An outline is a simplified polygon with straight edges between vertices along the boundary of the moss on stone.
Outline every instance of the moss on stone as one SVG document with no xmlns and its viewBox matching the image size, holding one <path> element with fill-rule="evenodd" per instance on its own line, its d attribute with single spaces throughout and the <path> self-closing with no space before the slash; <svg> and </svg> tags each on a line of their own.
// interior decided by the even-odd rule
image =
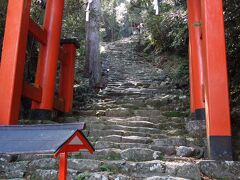
<svg viewBox="0 0 240 180">
<path fill-rule="evenodd" d="M 117 168 L 106 164 L 102 164 L 104 165 L 100 166 L 100 171 L 104 172 L 108 172 L 117 173 L 118 172 Z"/>
<path fill-rule="evenodd" d="M 185 113 L 176 111 L 171 111 L 167 112 L 164 112 L 163 115 L 167 117 L 185 117 L 189 116 Z"/>
<path fill-rule="evenodd" d="M 77 176 L 77 180 L 87 180 L 91 175 L 88 173 L 82 173 L 84 174 L 79 174 L 81 175 Z"/>
</svg>

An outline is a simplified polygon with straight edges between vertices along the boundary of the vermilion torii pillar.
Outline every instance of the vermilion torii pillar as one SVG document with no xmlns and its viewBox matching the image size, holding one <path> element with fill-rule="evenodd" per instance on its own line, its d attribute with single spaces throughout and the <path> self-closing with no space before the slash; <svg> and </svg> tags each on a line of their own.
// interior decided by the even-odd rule
<svg viewBox="0 0 240 180">
<path fill-rule="evenodd" d="M 206 106 L 206 115 L 207 131 L 208 141 L 209 155 L 211 159 L 218 160 L 231 160 L 232 158 L 231 130 L 230 119 L 229 101 L 228 84 L 227 66 L 226 59 L 226 49 L 225 40 L 224 25 L 223 8 L 223 4 L 222 0 L 201 0 L 201 8 L 202 24 L 203 40 L 204 62 L 204 74 Z M 193 0 L 194 3 L 197 0 Z"/>
<path fill-rule="evenodd" d="M 8 6 L 6 23 L 4 39 L 2 52 L 2 56 L 0 70 L 0 124 L 2 125 L 17 124 L 20 110 L 20 102 L 22 93 L 23 81 L 24 69 L 26 48 L 27 44 L 27 39 L 29 24 L 30 8 L 31 4 L 31 0 L 8 0 Z"/>
<path fill-rule="evenodd" d="M 193 72 L 192 65 L 192 54 L 191 49 L 192 51 L 191 47 L 190 36 L 189 39 L 189 46 L 188 50 L 189 58 L 189 74 L 190 90 L 190 107 L 191 113 L 195 113 L 194 97 L 194 94 L 193 89 L 194 91 L 193 82 L 193 75 L 191 74 L 193 74 L 192 70 Z"/>
<path fill-rule="evenodd" d="M 191 94 L 190 92 L 191 100 L 191 110 L 193 114 L 194 112 L 196 116 L 196 120 L 205 120 L 205 109 L 204 98 L 203 83 L 204 85 L 203 78 L 203 61 L 202 46 L 202 42 L 201 35 L 202 37 L 201 26 L 201 0 L 189 0 L 187 1 L 188 7 L 188 15 L 189 37 L 189 56 L 190 78 Z"/>
<path fill-rule="evenodd" d="M 76 49 L 79 48 L 79 44 L 75 41 L 75 42 L 65 39 L 67 40 L 62 41 L 61 43 L 63 44 L 63 48 L 66 52 L 66 56 L 64 61 L 62 61 L 60 73 L 59 90 L 59 96 L 63 98 L 64 98 L 64 112 L 71 112 L 72 108 L 73 95 L 74 77 L 74 71 L 76 55 Z"/>
<path fill-rule="evenodd" d="M 51 112 L 53 108 L 54 100 L 55 84 L 57 68 L 57 64 L 58 60 L 60 45 L 60 40 L 62 24 L 63 11 L 64 7 L 64 0 L 49 0 L 47 3 L 46 8 L 44 24 L 43 26 L 48 32 L 46 45 L 42 45 L 40 49 L 40 55 L 39 55 L 36 79 L 35 83 L 42 87 L 42 99 L 41 103 L 33 102 L 32 109 L 34 109 L 32 117 L 34 118 L 36 117 L 38 118 L 49 119 Z"/>
</svg>

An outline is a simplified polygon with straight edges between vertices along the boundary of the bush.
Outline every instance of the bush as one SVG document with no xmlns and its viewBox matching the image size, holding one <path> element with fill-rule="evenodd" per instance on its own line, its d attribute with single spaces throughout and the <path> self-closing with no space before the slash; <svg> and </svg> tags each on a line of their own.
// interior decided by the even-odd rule
<svg viewBox="0 0 240 180">
<path fill-rule="evenodd" d="M 159 50 L 163 52 L 168 51 L 174 51 L 181 54 L 185 54 L 187 53 L 188 39 L 187 20 L 187 16 L 186 11 L 181 8 L 170 8 L 163 12 L 158 16 L 155 16 L 149 15 L 146 21 L 146 26 L 147 30 L 150 34 L 150 38 L 151 40 L 156 46 Z"/>
<path fill-rule="evenodd" d="M 186 4 L 179 0 L 162 1 L 160 4 L 160 15 L 155 15 L 155 12 L 153 10 L 152 3 L 147 0 L 139 0 L 134 3 L 130 3 L 129 7 L 130 15 L 130 19 L 134 21 L 132 24 L 139 24 L 139 22 L 144 22 L 145 27 L 146 31 L 145 31 L 150 41 L 150 43 L 154 45 L 158 51 L 163 52 L 175 52 L 182 55 L 186 55 L 188 48 L 188 36 L 187 17 Z M 138 16 L 135 15 L 138 14 Z"/>
</svg>

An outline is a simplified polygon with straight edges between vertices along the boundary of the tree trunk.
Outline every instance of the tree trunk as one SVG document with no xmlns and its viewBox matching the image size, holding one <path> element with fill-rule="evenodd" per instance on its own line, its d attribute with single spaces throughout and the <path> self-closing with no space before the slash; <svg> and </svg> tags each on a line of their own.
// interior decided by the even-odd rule
<svg viewBox="0 0 240 180">
<path fill-rule="evenodd" d="M 4 32 L 5 28 L 4 30 L 5 26 L 6 14 L 8 1 L 6 0 L 0 0 L 0 58 L 1 60 L 1 55 L 3 42 Z"/>
<path fill-rule="evenodd" d="M 90 16 L 89 21 L 86 22 L 86 55 L 85 70 L 85 74 L 88 75 L 90 81 L 90 86 L 97 89 L 101 88 L 102 72 L 102 67 L 100 57 L 100 52 L 99 48 L 100 40 L 99 28 L 101 11 L 101 4 L 100 0 L 93 0 L 91 4 L 90 5 Z"/>
</svg>

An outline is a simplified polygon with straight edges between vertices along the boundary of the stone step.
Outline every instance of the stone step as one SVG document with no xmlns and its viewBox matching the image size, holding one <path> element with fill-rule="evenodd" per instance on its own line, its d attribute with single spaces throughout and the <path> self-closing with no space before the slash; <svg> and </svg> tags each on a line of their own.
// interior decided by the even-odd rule
<svg viewBox="0 0 240 180">
<path fill-rule="evenodd" d="M 100 172 L 90 173 L 89 172 L 83 173 L 78 174 L 78 176 L 74 178 L 77 179 L 82 179 L 86 180 L 84 179 L 95 180 L 114 180 L 112 179 L 117 180 L 131 180 L 134 179 L 130 176 L 128 176 L 121 174 L 113 174 L 112 172 L 108 172 L 109 169 L 106 166 L 106 169 L 103 165 L 101 168 L 101 170 L 104 172 Z"/>
<path fill-rule="evenodd" d="M 118 160 L 135 161 L 133 162 L 142 161 L 159 160 L 163 159 L 163 153 L 159 151 L 154 151 L 150 149 L 146 148 L 131 148 L 123 150 L 114 148 L 108 148 L 110 149 L 105 148 L 107 149 L 103 149 L 97 150 L 93 153 L 95 154 L 90 154 L 89 152 L 85 151 L 82 152 L 80 156 L 80 158 L 85 159 L 105 160 Z"/>
<path fill-rule="evenodd" d="M 186 138 L 180 137 L 170 137 L 172 138 L 158 139 L 153 140 L 153 141 L 152 145 L 155 146 L 187 146 L 188 144 L 188 142 Z"/>
<path fill-rule="evenodd" d="M 116 120 L 108 120 L 107 123 L 111 125 L 120 125 L 134 127 L 142 127 L 155 128 L 159 128 L 158 124 L 156 124 L 146 121 L 129 121 L 125 120 L 125 121 L 114 119 Z"/>
<path fill-rule="evenodd" d="M 200 172 L 198 168 L 195 164 L 186 162 L 180 163 L 179 161 L 178 163 L 172 162 L 152 161 L 147 161 L 149 162 L 142 162 L 130 163 L 132 162 L 126 163 L 127 164 L 124 166 L 128 166 L 124 169 L 120 169 L 120 172 L 124 174 L 131 174 L 131 176 L 138 178 L 147 178 L 155 175 L 156 176 L 166 176 L 168 175 L 178 177 L 182 177 L 192 179 L 201 179 L 200 176 Z M 117 167 L 119 167 L 118 163 L 112 163 L 114 164 L 110 164 L 110 166 Z"/>
<path fill-rule="evenodd" d="M 171 129 L 167 130 L 163 130 L 159 131 L 162 133 L 160 134 L 164 134 L 168 136 L 187 136 L 188 135 L 185 129 Z"/>
<path fill-rule="evenodd" d="M 94 148 L 97 149 L 113 148 L 124 150 L 124 149 L 135 148 L 149 148 L 149 145 L 148 144 L 136 143 L 120 143 L 105 141 L 104 140 L 102 141 L 101 140 L 97 141 L 94 145 Z"/>
<path fill-rule="evenodd" d="M 166 162 L 158 160 L 149 161 L 143 162 L 139 162 L 117 161 L 96 161 L 96 163 L 93 161 L 73 159 L 69 159 L 69 168 L 81 173 L 86 172 L 100 171 L 98 173 L 122 174 L 122 175 L 130 177 L 134 179 L 143 179 L 156 176 L 164 178 L 168 177 L 183 178 L 189 179 L 200 180 L 201 178 L 200 170 L 196 164 L 188 162 Z M 110 177 L 106 176 L 107 180 Z"/>
<path fill-rule="evenodd" d="M 151 177 L 145 178 L 145 180 L 190 180 L 188 178 L 184 178 L 169 176 L 155 176 Z"/>
<path fill-rule="evenodd" d="M 117 135 L 126 136 L 139 136 L 157 138 L 163 138 L 167 136 L 174 136 L 185 135 L 186 133 L 185 129 L 181 129 L 180 127 L 174 128 L 170 128 L 168 127 L 160 129 L 158 128 L 137 127 L 124 126 L 120 125 L 109 125 L 98 123 L 100 124 L 87 124 L 86 128 L 87 129 L 83 131 L 87 133 L 90 135 L 99 134 L 103 136 L 108 134 L 111 135 L 108 131 L 112 130 L 110 131 L 116 132 Z M 98 132 L 101 131 L 107 131 L 106 133 L 104 132 Z"/>
<path fill-rule="evenodd" d="M 197 179 L 195 180 L 201 179 L 201 174 L 204 174 L 206 180 L 206 177 L 214 179 L 238 179 L 240 176 L 240 162 L 235 161 L 219 161 L 203 160 L 188 162 L 185 159 L 180 162 L 170 162 L 158 160 L 149 161 L 141 162 L 133 162 L 122 160 L 106 161 L 108 160 L 100 161 L 98 160 L 70 158 L 68 161 L 68 175 L 69 175 L 68 179 L 76 179 L 77 175 L 96 173 L 109 173 L 112 175 L 121 174 L 121 177 L 128 177 L 141 179 L 148 178 L 162 178 L 169 177 L 176 178 Z M 57 160 L 52 158 L 45 158 L 41 159 L 6 163 L 1 162 L 1 170 L 0 179 L 24 179 L 29 176 L 33 179 L 56 179 L 58 166 L 57 165 Z"/>
<path fill-rule="evenodd" d="M 94 146 L 96 150 L 107 149 L 105 148 L 111 149 L 113 148 L 123 150 L 133 148 L 146 148 L 151 149 L 155 151 L 159 151 L 168 156 L 172 156 L 177 154 L 180 157 L 195 157 L 201 153 L 203 152 L 196 151 L 198 150 L 190 147 L 185 147 L 185 149 L 173 146 L 155 146 L 150 144 L 132 143 L 118 143 L 106 141 L 97 141 L 94 145 Z"/>
<path fill-rule="evenodd" d="M 86 136 L 91 137 L 97 136 L 100 137 L 104 137 L 110 135 L 129 136 L 152 137 L 150 138 L 156 139 L 160 139 L 169 137 L 173 137 L 185 135 L 188 139 L 189 138 L 189 141 L 195 142 L 199 144 L 203 144 L 206 143 L 200 140 L 202 139 L 197 138 L 193 138 L 188 137 L 185 130 L 181 129 L 176 129 L 172 130 L 170 129 L 166 130 L 162 130 L 154 128 L 135 127 L 119 126 L 118 125 L 112 126 L 108 126 L 100 124 L 93 124 L 95 125 L 87 126 L 87 129 L 83 131 Z"/>
<path fill-rule="evenodd" d="M 149 144 L 153 142 L 152 138 L 148 137 L 134 136 L 127 136 L 113 135 L 109 135 L 107 136 L 101 137 L 91 136 L 87 136 L 89 141 L 92 143 L 96 143 L 94 142 L 99 141 L 114 142 L 119 143 L 138 143 Z"/>
<path fill-rule="evenodd" d="M 105 92 L 104 95 L 108 97 L 122 97 L 128 95 L 126 96 L 139 97 L 140 95 L 144 95 L 141 93 L 129 93 L 125 92 L 124 94 L 124 92 L 114 91 L 108 91 L 110 92 Z"/>
<path fill-rule="evenodd" d="M 185 123 L 177 123 L 171 122 L 168 122 L 164 123 L 159 123 L 158 126 L 159 129 L 168 131 L 171 130 L 185 130 Z"/>
<path fill-rule="evenodd" d="M 115 135 L 124 136 L 125 131 L 119 130 L 96 130 L 92 131 L 88 131 L 88 136 L 91 137 L 103 137 L 111 135 Z"/>
<path fill-rule="evenodd" d="M 142 177 L 127 176 L 122 174 L 114 174 L 111 172 L 97 172 L 95 173 L 82 173 L 77 176 L 77 178 L 81 178 L 80 179 L 84 178 L 98 180 L 117 180 L 138 180 L 142 179 L 147 180 L 189 180 L 189 179 L 177 177 L 169 176 L 155 176 L 146 178 Z M 105 169 L 104 167 L 101 169 Z"/>
<path fill-rule="evenodd" d="M 106 116 L 113 117 L 126 117 L 131 116 L 133 115 L 133 111 L 132 113 L 131 109 L 127 108 L 113 108 L 111 109 L 107 109 L 105 113 Z"/>
<path fill-rule="evenodd" d="M 117 130 L 130 131 L 144 133 L 154 134 L 158 134 L 162 132 L 160 130 L 156 128 L 152 128 L 138 127 L 131 127 L 119 125 L 113 125 L 111 126 L 104 127 L 107 129 Z M 97 129 L 96 127 L 95 129 Z M 92 130 L 94 130 L 93 128 Z"/>
<path fill-rule="evenodd" d="M 138 143 L 118 143 L 103 141 L 97 141 L 95 145 L 96 147 L 96 151 L 93 156 L 87 152 L 82 152 L 80 157 L 90 159 L 92 156 L 92 158 L 102 160 L 106 158 L 109 160 L 118 160 L 123 159 L 131 161 L 144 161 L 156 159 L 161 159 L 161 160 L 165 159 L 165 155 L 169 161 L 169 157 L 173 156 L 180 157 L 188 157 L 199 158 L 203 157 L 204 153 L 205 152 L 200 149 L 196 149 L 192 147 L 184 146 L 160 146 L 150 145 Z"/>
<path fill-rule="evenodd" d="M 99 140 L 102 141 L 106 141 L 120 143 L 136 143 L 149 144 L 153 142 L 152 138 L 148 137 L 134 136 L 126 136 L 112 135 L 108 135 L 110 136 L 100 137 Z"/>
<path fill-rule="evenodd" d="M 11 155 L 13 156 L 13 160 L 10 161 L 12 162 L 21 161 L 19 162 L 24 161 L 39 160 L 48 158 L 52 158 L 54 156 L 50 155 L 46 155 L 30 154 L 22 154 L 18 155 Z"/>
<path fill-rule="evenodd" d="M 58 171 L 55 169 L 35 169 L 35 170 L 29 173 L 28 177 L 32 179 L 40 179 L 38 180 L 42 179 L 55 180 L 58 178 Z M 67 178 L 70 179 L 74 179 L 74 176 L 76 176 L 76 173 L 72 172 L 70 173 L 69 171 Z"/>
<path fill-rule="evenodd" d="M 70 123 L 83 122 L 88 123 L 95 122 L 99 121 L 100 124 L 101 122 L 106 120 L 106 118 L 104 117 L 99 117 L 95 116 L 95 113 L 94 116 L 84 116 L 80 115 L 68 116 L 59 117 L 58 120 L 60 122 Z"/>
<path fill-rule="evenodd" d="M 156 139 L 158 140 L 150 139 L 146 139 L 150 141 L 149 142 L 144 139 L 144 140 L 140 139 L 134 140 L 136 139 L 130 141 L 129 139 L 120 137 L 116 136 L 110 136 L 106 138 L 99 138 L 94 141 L 93 139 L 92 141 L 93 143 L 95 148 L 97 149 L 114 148 L 124 150 L 122 149 L 133 148 L 147 148 L 151 149 L 155 151 L 160 151 L 167 155 L 175 155 L 175 154 L 180 157 L 202 157 L 204 154 L 204 150 L 205 149 L 200 146 L 189 143 L 190 142 L 184 139 L 174 138 Z M 162 140 L 161 142 L 159 141 Z"/>
<path fill-rule="evenodd" d="M 100 104 L 95 104 L 90 108 L 97 111 L 99 110 L 103 110 L 106 111 L 107 109 L 114 108 L 119 108 L 119 105 L 113 104 L 107 103 L 109 104 L 103 103 L 98 103 Z M 96 115 L 99 115 L 97 113 L 96 111 Z"/>
<path fill-rule="evenodd" d="M 151 135 L 150 137 L 146 136 L 126 136 L 117 135 L 97 136 L 89 136 L 92 134 L 91 131 L 84 132 L 85 135 L 91 143 L 93 143 L 97 141 L 103 141 L 121 143 L 140 143 L 149 144 L 151 143 L 156 146 L 168 146 L 166 145 L 173 146 L 183 146 L 188 145 L 204 147 L 206 144 L 206 139 L 198 138 L 187 138 L 189 137 L 183 138 L 179 138 L 179 136 L 173 136 L 175 135 L 170 136 L 162 135 Z"/>
<path fill-rule="evenodd" d="M 74 117 L 67 117 L 59 118 L 59 122 L 70 122 L 68 123 L 75 122 L 85 122 L 86 124 L 103 123 L 109 122 L 114 123 L 114 122 L 121 123 L 128 123 L 132 124 L 134 123 L 139 124 L 141 123 L 145 125 L 150 124 L 157 125 L 155 124 L 169 123 L 169 125 L 174 124 L 180 124 L 184 125 L 185 124 L 185 120 L 183 118 L 177 117 L 170 117 L 168 118 L 164 116 L 148 117 L 135 116 L 129 117 L 115 117 L 97 116 L 78 116 L 78 115 Z"/>
<path fill-rule="evenodd" d="M 137 98 L 125 97 L 124 99 L 124 97 L 120 99 L 118 99 L 116 100 L 116 104 L 120 104 L 118 105 L 130 103 L 135 105 L 136 106 L 141 106 L 145 105 L 145 98 L 142 97 L 142 96 L 140 97 L 136 99 Z"/>
<path fill-rule="evenodd" d="M 77 113 L 80 114 L 82 116 L 95 116 L 96 114 L 96 110 L 82 110 Z"/>
<path fill-rule="evenodd" d="M 106 117 L 105 120 L 120 121 L 128 121 L 126 122 L 135 121 L 146 121 L 151 123 L 156 124 L 163 122 L 167 122 L 180 123 L 185 123 L 185 122 L 184 118 L 178 117 L 169 117 L 169 118 L 165 116 L 148 117 L 134 116 L 130 117 L 123 117 L 125 118 L 117 117 Z"/>
<path fill-rule="evenodd" d="M 146 104 L 136 105 L 130 102 L 126 103 L 117 105 L 120 106 L 124 108 L 128 108 L 133 110 L 142 109 L 144 108 L 145 109 L 149 108 L 148 107 Z"/>
<path fill-rule="evenodd" d="M 151 137 L 155 139 L 156 139 L 166 138 L 168 136 L 164 134 L 152 134 L 140 132 L 127 131 L 121 130 L 95 130 L 93 131 L 87 131 L 86 134 L 88 137 L 103 137 L 111 135 L 128 136 L 134 136 L 147 137 Z"/>
<path fill-rule="evenodd" d="M 135 110 L 134 113 L 135 116 L 147 117 L 151 117 L 160 116 L 162 115 L 162 112 L 159 110 Z"/>
<path fill-rule="evenodd" d="M 185 127 L 185 123 L 181 123 L 169 122 L 160 123 L 161 121 L 160 119 L 158 123 L 154 123 L 147 121 L 136 121 L 120 120 L 114 119 L 116 120 L 110 120 L 106 121 L 106 124 L 111 125 L 120 125 L 132 127 L 140 127 L 157 128 L 162 130 L 179 129 L 184 129 Z"/>
</svg>

